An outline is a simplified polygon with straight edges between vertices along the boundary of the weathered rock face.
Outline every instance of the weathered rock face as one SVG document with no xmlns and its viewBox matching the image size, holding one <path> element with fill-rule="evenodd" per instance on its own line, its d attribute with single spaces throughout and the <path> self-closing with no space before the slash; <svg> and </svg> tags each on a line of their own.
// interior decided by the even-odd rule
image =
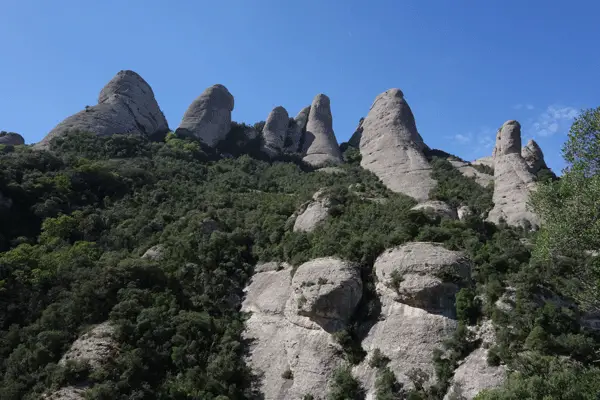
<svg viewBox="0 0 600 400">
<path fill-rule="evenodd" d="M 159 261 L 163 258 L 164 254 L 164 247 L 161 245 L 156 245 L 151 247 L 145 251 L 141 258 L 143 259 L 147 259 L 153 261 Z"/>
<path fill-rule="evenodd" d="M 361 166 L 375 173 L 390 190 L 406 194 L 420 201 L 427 200 L 430 190 L 435 186 L 435 182 L 431 177 L 431 168 L 423 152 L 425 145 L 417 130 L 413 114 L 401 91 L 397 89 L 391 89 L 377 96 L 362 126 L 362 133 L 360 141 Z"/>
<path fill-rule="evenodd" d="M 255 373 L 262 374 L 261 387 L 265 400 L 301 399 L 306 394 L 311 394 L 317 398 L 325 392 L 332 373 L 343 361 L 338 346 L 327 332 L 307 317 L 298 314 L 297 299 L 292 294 L 292 267 L 286 266 L 282 269 L 256 273 L 252 278 L 251 284 L 246 288 L 246 297 L 241 309 L 252 313 L 246 324 L 245 338 L 253 340 L 248 361 Z M 333 289 L 326 297 L 332 297 Z"/>
<path fill-rule="evenodd" d="M 496 146 L 494 152 L 494 192 L 493 197 L 494 207 L 488 215 L 488 221 L 498 223 L 503 220 L 510 225 L 519 225 L 523 226 L 528 223 L 534 227 L 539 226 L 539 219 L 527 206 L 530 191 L 534 189 L 535 183 L 535 176 L 530 172 L 529 167 L 521 155 L 521 137 L 520 124 L 516 121 L 512 120 L 506 122 L 498 132 Z"/>
<path fill-rule="evenodd" d="M 348 145 L 352 147 L 359 148 L 362 135 L 363 129 L 364 118 L 361 118 L 357 127 L 355 131 L 348 142 Z"/>
<path fill-rule="evenodd" d="M 192 136 L 201 140 L 210 147 L 215 147 L 219 141 L 223 140 L 231 128 L 231 113 L 234 108 L 234 98 L 224 85 L 217 84 L 208 88 L 197 98 L 192 103 L 186 111 L 180 125 L 176 130 L 176 134 L 184 136 Z"/>
<path fill-rule="evenodd" d="M 0 144 L 7 145 L 21 145 L 25 144 L 24 138 L 20 135 L 16 133 L 12 132 L 10 132 L 0 131 Z"/>
<path fill-rule="evenodd" d="M 528 144 L 521 149 L 521 154 L 523 158 L 526 162 L 529 167 L 531 172 L 535 174 L 542 169 L 547 168 L 544 158 L 543 152 L 537 143 L 533 139 L 529 139 Z"/>
<path fill-rule="evenodd" d="M 283 149 L 289 123 L 289 116 L 285 108 L 278 106 L 273 109 L 267 119 L 263 131 L 264 146 L 263 150 L 268 154 L 273 156 L 280 153 Z"/>
<path fill-rule="evenodd" d="M 165 133 L 169 130 L 167 122 L 155 99 L 153 91 L 147 82 L 135 72 L 128 70 L 119 72 L 100 92 L 97 105 L 89 107 L 82 111 L 67 118 L 56 126 L 42 141 L 34 146 L 38 148 L 46 148 L 52 138 L 76 131 L 93 133 L 99 136 L 106 136 L 116 134 L 134 133 L 152 137 Z"/>
<path fill-rule="evenodd" d="M 288 131 L 287 136 L 289 144 L 286 148 L 286 152 L 296 153 L 300 151 L 300 146 L 302 138 L 305 133 L 311 106 L 307 106 L 300 111 L 294 119 L 294 123 Z"/>
<path fill-rule="evenodd" d="M 96 369 L 100 367 L 108 360 L 115 355 L 118 350 L 114 337 L 114 328 L 109 322 L 105 322 L 96 326 L 91 330 L 77 339 L 71 346 L 69 350 L 65 353 L 58 364 L 64 364 L 70 360 L 82 362 L 88 362 L 92 369 Z"/>
<path fill-rule="evenodd" d="M 61 388 L 50 394 L 45 394 L 41 396 L 43 400 L 85 400 L 85 392 L 87 387 L 68 386 Z"/>
<path fill-rule="evenodd" d="M 297 213 L 293 228 L 293 232 L 311 232 L 319 226 L 329 215 L 329 210 L 331 206 L 331 201 L 322 191 L 318 191 L 313 196 L 313 201 L 303 205 Z"/>
<path fill-rule="evenodd" d="M 473 215 L 473 212 L 471 208 L 467 206 L 462 206 L 457 209 L 457 213 L 458 219 L 462 221 L 469 217 Z"/>
<path fill-rule="evenodd" d="M 494 179 L 493 175 L 486 174 L 479 171 L 475 168 L 466 162 L 455 160 L 448 161 L 456 168 L 465 176 L 474 179 L 480 186 L 487 187 L 491 182 L 492 184 Z"/>
<path fill-rule="evenodd" d="M 483 165 L 487 166 L 491 168 L 494 168 L 494 157 L 492 156 L 488 156 L 490 157 L 483 157 L 472 162 L 472 164 L 477 165 Z"/>
<path fill-rule="evenodd" d="M 296 300 L 299 315 L 307 316 L 328 332 L 334 332 L 345 327 L 355 308 L 362 296 L 362 282 L 358 266 L 339 259 L 330 257 L 317 259 L 303 264 L 297 269 L 292 281 L 293 296 Z"/>
<path fill-rule="evenodd" d="M 457 215 L 456 210 L 451 207 L 446 203 L 442 201 L 431 200 L 419 204 L 412 208 L 412 210 L 421 210 L 427 213 L 431 213 L 436 216 L 449 218 L 452 219 L 457 219 Z"/>
<path fill-rule="evenodd" d="M 333 130 L 332 116 L 330 106 L 330 100 L 325 94 L 319 94 L 314 99 L 311 106 L 305 133 L 302 140 L 303 144 L 302 152 L 304 161 L 314 166 L 321 166 L 327 164 L 337 164 L 342 162 L 342 159 L 338 143 Z"/>
<path fill-rule="evenodd" d="M 450 317 L 454 317 L 454 298 L 459 289 L 458 285 L 453 282 L 467 279 L 470 275 L 470 263 L 463 253 L 446 249 L 438 243 L 420 242 L 414 242 L 388 250 L 379 256 L 374 265 L 378 281 L 377 287 L 378 291 L 395 300 L 411 306 L 421 308 L 431 312 L 443 314 Z"/>
</svg>

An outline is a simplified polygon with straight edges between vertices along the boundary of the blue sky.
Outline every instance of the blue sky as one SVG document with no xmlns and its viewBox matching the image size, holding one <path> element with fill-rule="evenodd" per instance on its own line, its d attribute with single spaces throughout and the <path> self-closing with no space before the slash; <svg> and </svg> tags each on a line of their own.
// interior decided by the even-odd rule
<svg viewBox="0 0 600 400">
<path fill-rule="evenodd" d="M 189 103 L 214 82 L 226 85 L 235 98 L 234 120 L 251 123 L 265 119 L 271 109 L 280 104 L 293 116 L 319 92 L 331 97 L 335 133 L 340 142 L 347 140 L 378 94 L 394 86 L 402 89 L 416 117 L 418 129 L 429 146 L 443 149 L 469 160 L 491 154 L 496 129 L 507 119 L 517 119 L 523 124 L 523 141 L 533 137 L 541 144 L 549 164 L 558 172 L 563 166 L 559 151 L 573 118 L 580 109 L 600 106 L 599 2 L 595 0 L 549 0 L 431 1 L 411 0 L 332 1 L 320 0 L 284 1 L 260 0 L 178 1 L 138 0 L 62 1 L 0 0 L 0 129 L 22 133 L 28 143 L 38 141 L 63 118 L 95 103 L 100 89 L 121 69 L 134 69 L 150 83 L 172 129 L 176 128 Z"/>
</svg>

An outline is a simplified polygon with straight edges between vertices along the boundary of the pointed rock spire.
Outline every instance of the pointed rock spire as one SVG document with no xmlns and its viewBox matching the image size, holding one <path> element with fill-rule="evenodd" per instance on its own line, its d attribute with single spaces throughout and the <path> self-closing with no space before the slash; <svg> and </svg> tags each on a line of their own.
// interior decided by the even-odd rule
<svg viewBox="0 0 600 400">
<path fill-rule="evenodd" d="M 548 168 L 545 162 L 543 153 L 539 145 L 532 139 L 530 139 L 527 144 L 527 145 L 522 148 L 521 154 L 530 168 L 531 172 L 535 174 L 542 169 Z"/>
<path fill-rule="evenodd" d="M 156 100 L 150 85 L 139 75 L 133 71 L 127 70 L 122 70 L 100 91 L 97 105 L 89 107 L 67 118 L 56 126 L 36 147 L 40 148 L 47 147 L 52 138 L 72 132 L 89 132 L 101 136 L 129 133 L 136 133 L 151 136 L 167 133 L 168 129 L 168 124 Z"/>
<path fill-rule="evenodd" d="M 269 115 L 266 121 L 263 129 L 264 149 L 268 154 L 273 155 L 279 154 L 282 151 L 289 124 L 289 115 L 285 108 L 278 106 L 273 109 Z"/>
<path fill-rule="evenodd" d="M 426 147 L 417 129 L 413 114 L 400 89 L 391 89 L 377 96 L 367 116 L 362 124 L 362 132 L 360 142 L 361 166 L 375 173 L 390 190 L 408 195 L 420 201 L 428 200 L 429 192 L 435 185 L 435 181 L 431 177 L 431 168 L 423 152 Z"/>
<path fill-rule="evenodd" d="M 201 140 L 210 147 L 215 147 L 219 141 L 224 140 L 231 127 L 231 113 L 234 108 L 234 98 L 224 85 L 217 84 L 208 88 L 197 98 L 193 101 L 184 114 L 181 124 L 176 130 L 176 134 L 184 136 L 192 136 Z"/>
<path fill-rule="evenodd" d="M 310 110 L 306 130 L 303 137 L 303 148 L 302 152 L 304 161 L 314 166 L 321 166 L 330 163 L 337 164 L 342 162 L 341 155 L 338 143 L 334 134 L 330 104 L 330 100 L 325 94 L 319 94 L 314 98 Z"/>
<path fill-rule="evenodd" d="M 539 219 L 527 206 L 529 194 L 535 185 L 535 176 L 531 173 L 528 165 L 521 155 L 521 125 L 516 121 L 512 120 L 504 123 L 497 133 L 496 145 L 494 151 L 494 191 L 493 196 L 494 208 L 489 212 L 488 221 L 497 223 L 503 220 L 510 225 L 517 225 L 524 226 L 529 223 L 534 227 L 539 226 Z"/>
</svg>

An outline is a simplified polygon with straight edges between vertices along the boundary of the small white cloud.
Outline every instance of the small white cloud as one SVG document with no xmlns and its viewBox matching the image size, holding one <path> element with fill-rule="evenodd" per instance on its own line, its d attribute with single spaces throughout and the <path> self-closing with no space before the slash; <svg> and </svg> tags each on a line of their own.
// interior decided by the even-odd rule
<svg viewBox="0 0 600 400">
<path fill-rule="evenodd" d="M 472 134 L 470 133 L 466 135 L 461 134 L 457 134 L 454 136 L 455 140 L 462 143 L 466 143 L 472 140 Z"/>
<path fill-rule="evenodd" d="M 564 133 L 568 131 L 573 120 L 579 115 L 579 111 L 573 107 L 556 105 L 551 105 L 532 123 L 530 128 L 532 136 L 546 137 Z"/>
<path fill-rule="evenodd" d="M 528 104 L 524 107 L 528 110 L 533 110 L 535 107 L 533 105 L 529 104 Z"/>
<path fill-rule="evenodd" d="M 514 109 L 519 110 L 523 108 L 523 104 L 517 104 L 513 106 Z"/>
</svg>

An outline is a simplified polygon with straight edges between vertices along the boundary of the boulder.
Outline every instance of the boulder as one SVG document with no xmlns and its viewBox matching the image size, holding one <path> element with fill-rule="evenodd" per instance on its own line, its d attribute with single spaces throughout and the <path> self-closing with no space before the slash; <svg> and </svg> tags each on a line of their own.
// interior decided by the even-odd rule
<svg viewBox="0 0 600 400">
<path fill-rule="evenodd" d="M 19 134 L 17 133 L 12 132 L 0 131 L 0 144 L 5 145 L 21 145 L 25 144 L 24 138 Z"/>
<path fill-rule="evenodd" d="M 101 136 L 107 136 L 117 134 L 135 133 L 150 137 L 154 137 L 164 134 L 169 130 L 167 122 L 156 100 L 150 85 L 138 74 L 129 70 L 122 70 L 100 91 L 97 105 L 88 107 L 81 111 L 67 118 L 60 123 L 40 142 L 35 145 L 36 148 L 46 148 L 53 138 L 73 132 L 86 132 Z"/>
<path fill-rule="evenodd" d="M 296 300 L 298 314 L 308 317 L 328 332 L 334 332 L 345 327 L 362 296 L 362 281 L 360 273 L 360 268 L 356 265 L 337 258 L 328 257 L 313 260 L 303 264 L 298 268 L 292 280 L 292 295 Z"/>
<path fill-rule="evenodd" d="M 42 395 L 42 400 L 85 400 L 85 393 L 88 386 L 82 386 L 69 386 L 61 388 L 49 394 Z"/>
<path fill-rule="evenodd" d="M 63 356 L 60 360 L 58 364 L 63 365 L 69 361 L 88 362 L 92 369 L 98 369 L 109 360 L 114 357 L 118 350 L 118 346 L 114 337 L 115 331 L 114 326 L 109 322 L 105 322 L 96 326 L 73 342 L 70 348 Z"/>
<path fill-rule="evenodd" d="M 417 130 L 413 114 L 401 91 L 397 89 L 391 89 L 377 96 L 362 126 L 362 133 L 360 141 L 361 166 L 377 175 L 390 190 L 408 195 L 419 201 L 428 200 L 429 192 L 435 185 L 435 181 L 431 177 L 431 168 L 423 152 L 426 147 L 420 135 Z"/>
<path fill-rule="evenodd" d="M 531 172 L 535 174 L 541 170 L 548 168 L 545 162 L 543 153 L 541 149 L 537 143 L 533 139 L 529 139 L 528 144 L 521 149 L 521 154 L 523 158 L 529 167 Z"/>
<path fill-rule="evenodd" d="M 462 252 L 447 250 L 440 243 L 418 242 L 410 243 L 387 250 L 376 259 L 374 267 L 378 281 L 377 286 L 378 291 L 395 300 L 411 306 L 421 308 L 430 312 L 443 314 L 449 317 L 454 317 L 455 310 L 454 305 L 455 296 L 460 288 L 457 283 L 465 280 L 470 277 L 471 264 Z"/>
<path fill-rule="evenodd" d="M 307 106 L 300 111 L 294 119 L 294 123 L 289 129 L 287 134 L 287 138 L 288 146 L 286 146 L 286 152 L 296 153 L 300 151 L 301 141 L 305 132 L 311 107 Z"/>
<path fill-rule="evenodd" d="M 234 99 L 225 86 L 217 84 L 208 88 L 197 98 L 193 101 L 186 111 L 180 125 L 175 132 L 177 135 L 194 137 L 200 140 L 210 147 L 215 147 L 221 140 L 225 139 L 231 128 L 231 113 L 234 108 Z"/>
<path fill-rule="evenodd" d="M 163 246 L 159 244 L 151 247 L 145 251 L 141 258 L 143 259 L 147 259 L 151 261 L 159 261 L 163 258 L 164 254 L 164 248 Z"/>
<path fill-rule="evenodd" d="M 343 363 L 339 347 L 328 333 L 308 318 L 297 314 L 296 300 L 292 295 L 292 266 L 276 271 L 257 272 L 252 278 L 250 285 L 245 289 L 246 297 L 242 305 L 242 311 L 252 313 L 246 324 L 244 337 L 251 341 L 250 353 L 247 361 L 253 372 L 261 376 L 260 388 L 265 400 L 301 399 L 306 394 L 311 394 L 317 398 L 326 392 L 329 380 L 334 370 Z M 292 321 L 286 317 L 286 309 L 294 315 Z"/>
<path fill-rule="evenodd" d="M 281 153 L 283 149 L 289 123 L 289 117 L 285 108 L 278 106 L 273 109 L 266 120 L 263 130 L 264 145 L 263 150 L 269 155 L 273 156 Z"/>
<path fill-rule="evenodd" d="M 453 219 L 457 219 L 457 214 L 456 210 L 451 207 L 446 203 L 442 201 L 434 200 L 430 200 L 414 206 L 411 210 L 420 210 L 426 213 L 430 213 L 436 216 L 448 218 Z"/>
<path fill-rule="evenodd" d="M 319 226 L 329 215 L 329 211 L 332 204 L 329 198 L 325 195 L 323 191 L 318 191 L 313 196 L 313 200 L 303 205 L 295 214 L 296 217 L 293 228 L 293 232 L 311 232 Z"/>
<path fill-rule="evenodd" d="M 457 213 L 458 219 L 462 221 L 471 216 L 474 214 L 471 208 L 467 206 L 462 206 L 457 209 Z"/>
<path fill-rule="evenodd" d="M 479 392 L 501 386 L 506 380 L 506 368 L 503 366 L 488 366 L 487 357 L 489 350 L 484 348 L 478 348 L 466 357 L 456 369 L 448 392 L 443 400 L 450 400 L 459 396 L 464 396 L 459 398 L 463 398 L 467 400 L 471 400 L 475 398 Z"/>
<path fill-rule="evenodd" d="M 333 130 L 332 116 L 330 106 L 330 100 L 325 94 L 319 94 L 314 99 L 311 106 L 305 133 L 302 140 L 303 144 L 302 152 L 304 161 L 313 166 L 323 166 L 327 164 L 338 164 L 342 162 L 341 152 Z"/>
<path fill-rule="evenodd" d="M 493 198 L 494 206 L 488 216 L 488 221 L 498 223 L 502 220 L 513 226 L 530 226 L 534 228 L 539 226 L 539 218 L 528 207 L 529 193 L 535 188 L 535 176 L 531 173 L 528 165 L 521 155 L 521 125 L 516 121 L 512 120 L 504 123 L 497 133 L 496 146 L 494 150 L 494 189 Z"/>
</svg>

